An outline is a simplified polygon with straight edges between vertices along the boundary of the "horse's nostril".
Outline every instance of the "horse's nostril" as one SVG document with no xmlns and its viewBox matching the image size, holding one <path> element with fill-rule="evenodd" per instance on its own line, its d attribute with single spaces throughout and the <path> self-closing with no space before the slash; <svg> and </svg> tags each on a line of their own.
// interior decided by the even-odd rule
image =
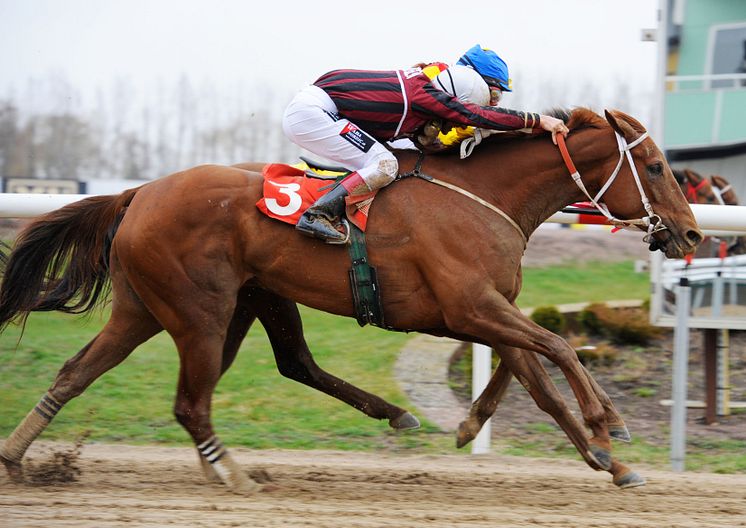
<svg viewBox="0 0 746 528">
<path fill-rule="evenodd" d="M 697 245 L 701 243 L 703 239 L 703 235 L 700 231 L 696 230 L 691 230 L 687 231 L 687 239 L 693 244 Z"/>
</svg>

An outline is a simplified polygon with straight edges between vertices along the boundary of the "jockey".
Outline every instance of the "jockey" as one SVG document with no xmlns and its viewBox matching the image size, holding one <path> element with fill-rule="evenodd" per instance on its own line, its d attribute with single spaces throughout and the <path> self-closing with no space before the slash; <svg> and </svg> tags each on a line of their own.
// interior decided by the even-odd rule
<svg viewBox="0 0 746 528">
<path fill-rule="evenodd" d="M 557 133 L 567 134 L 568 129 L 561 120 L 536 113 L 517 111 L 490 106 L 491 98 L 496 104 L 501 93 L 511 89 L 505 63 L 496 54 L 477 45 L 466 52 L 457 65 L 443 70 L 431 80 L 420 67 L 390 71 L 336 70 L 325 74 L 297 94 L 286 109 L 283 118 L 283 129 L 288 138 L 301 147 L 313 153 L 341 164 L 353 171 L 308 209 L 297 222 L 296 229 L 309 236 L 320 238 L 329 243 L 344 243 L 347 234 L 340 233 L 332 224 L 344 213 L 346 197 L 366 194 L 390 184 L 398 174 L 398 160 L 383 144 L 388 141 L 406 137 L 423 139 L 432 134 L 432 120 L 495 130 L 513 130 L 525 128 L 541 128 L 551 132 L 554 141 Z"/>
</svg>

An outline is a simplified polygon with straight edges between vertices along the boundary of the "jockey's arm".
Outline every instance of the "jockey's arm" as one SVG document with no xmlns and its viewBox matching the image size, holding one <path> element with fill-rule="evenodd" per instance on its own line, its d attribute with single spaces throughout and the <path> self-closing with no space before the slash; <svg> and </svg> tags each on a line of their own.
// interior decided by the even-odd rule
<svg viewBox="0 0 746 528">
<path fill-rule="evenodd" d="M 497 107 L 481 106 L 461 101 L 431 86 L 425 86 L 419 99 L 412 102 L 412 106 L 417 107 L 419 111 L 458 125 L 467 126 L 473 126 L 495 130 L 513 130 L 525 128 L 542 128 L 540 113 L 518 111 Z"/>
</svg>

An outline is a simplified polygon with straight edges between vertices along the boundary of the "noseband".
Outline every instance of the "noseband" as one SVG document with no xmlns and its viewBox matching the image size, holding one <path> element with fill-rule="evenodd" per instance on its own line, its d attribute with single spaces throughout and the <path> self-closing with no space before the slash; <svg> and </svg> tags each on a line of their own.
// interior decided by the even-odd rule
<svg viewBox="0 0 746 528">
<path fill-rule="evenodd" d="M 583 183 L 580 175 L 570 157 L 564 138 L 561 134 L 557 134 L 557 143 L 562 157 L 576 184 L 591 202 L 608 220 L 610 224 L 622 229 L 641 228 L 647 232 L 643 240 L 647 243 L 651 243 L 653 233 L 668 229 L 657 214 L 655 214 L 642 186 L 641 181 L 630 151 L 648 137 L 648 132 L 644 133 L 631 143 L 627 143 L 624 137 L 615 131 L 619 152 L 619 160 L 612 174 L 594 198 L 591 196 Z M 638 189 L 643 206 L 648 216 L 637 219 L 622 220 L 613 216 L 606 205 L 599 201 L 615 180 L 622 166 L 625 154 Z"/>
</svg>

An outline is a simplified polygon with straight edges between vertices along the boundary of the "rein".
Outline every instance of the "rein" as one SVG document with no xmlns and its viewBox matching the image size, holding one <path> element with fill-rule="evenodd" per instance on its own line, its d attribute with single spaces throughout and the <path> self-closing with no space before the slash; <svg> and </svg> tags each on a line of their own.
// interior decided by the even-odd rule
<svg viewBox="0 0 746 528">
<path fill-rule="evenodd" d="M 608 219 L 609 223 L 618 228 L 625 229 L 636 227 L 646 229 L 647 233 L 643 240 L 647 243 L 652 242 L 652 235 L 657 232 L 668 229 L 663 223 L 661 218 L 655 214 L 642 186 L 640 178 L 632 158 L 631 149 L 638 145 L 648 137 L 648 132 L 644 133 L 631 143 L 627 143 L 625 138 L 615 131 L 619 152 L 619 160 L 614 170 L 608 180 L 594 197 L 590 195 L 582 181 L 581 176 L 574 165 L 568 151 L 564 138 L 561 134 L 557 134 L 557 144 L 563 159 L 576 184 L 596 208 Z M 621 169 L 625 155 L 630 166 L 644 208 L 648 215 L 639 219 L 622 220 L 613 216 L 606 205 L 599 200 L 610 187 Z"/>
<path fill-rule="evenodd" d="M 511 226 L 515 228 L 520 235 L 524 244 L 524 249 L 527 245 L 527 237 L 519 225 L 506 213 L 500 209 L 470 192 L 462 188 L 444 181 L 437 179 L 422 172 L 421 167 L 425 156 L 424 152 L 420 151 L 417 161 L 413 170 L 399 175 L 396 179 L 404 179 L 410 177 L 414 177 L 446 188 L 456 192 L 473 200 L 496 213 L 507 221 Z"/>
</svg>

